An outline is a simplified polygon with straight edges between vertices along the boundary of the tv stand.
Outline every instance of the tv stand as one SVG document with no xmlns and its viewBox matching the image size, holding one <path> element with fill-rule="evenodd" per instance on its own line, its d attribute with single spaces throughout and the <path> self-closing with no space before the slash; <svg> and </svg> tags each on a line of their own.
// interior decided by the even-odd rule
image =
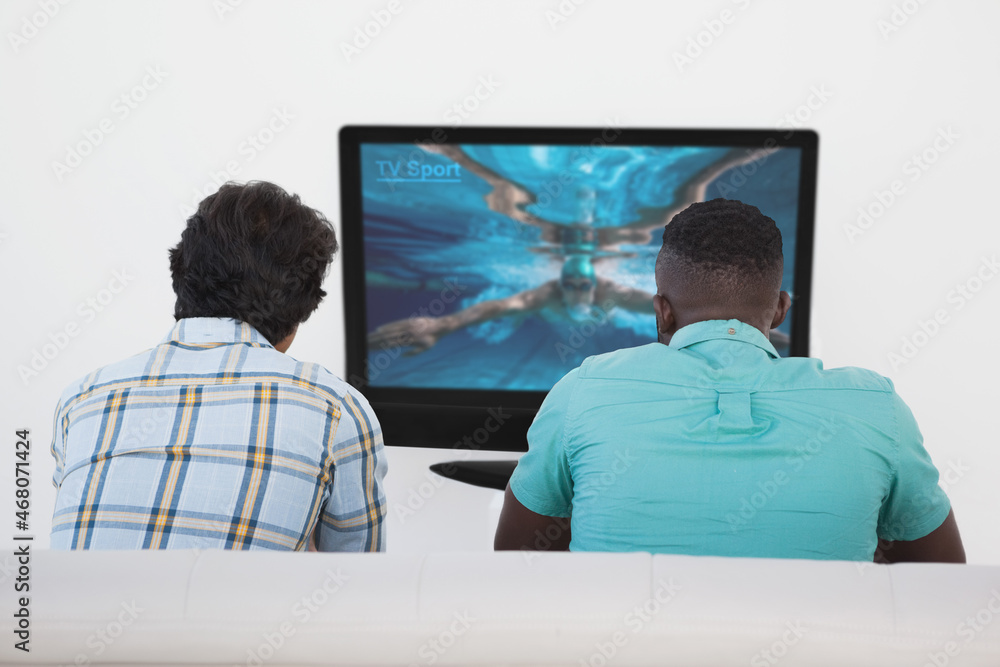
<svg viewBox="0 0 1000 667">
<path fill-rule="evenodd" d="M 430 466 L 431 471 L 444 477 L 476 486 L 501 490 L 505 490 L 511 476 L 517 464 L 517 460 L 494 460 L 490 461 L 452 461 L 435 464 Z"/>
</svg>

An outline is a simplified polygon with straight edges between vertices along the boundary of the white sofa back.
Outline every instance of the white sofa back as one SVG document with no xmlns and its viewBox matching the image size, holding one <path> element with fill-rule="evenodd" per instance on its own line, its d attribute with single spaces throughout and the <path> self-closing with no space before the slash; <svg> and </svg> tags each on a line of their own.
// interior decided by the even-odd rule
<svg viewBox="0 0 1000 667">
<path fill-rule="evenodd" d="M 886 566 L 846 562 L 613 554 L 438 553 L 426 556 L 202 551 L 120 552 L 58 552 L 41 550 L 30 555 L 29 654 L 15 649 L 19 619 L 12 614 L 15 575 L 8 566 L 3 584 L 4 604 L 0 661 L 13 664 L 372 665 L 564 665 L 594 667 L 609 665 L 747 665 L 759 667 L 810 665 L 940 667 L 1000 666 L 1000 567 L 918 564 Z M 11 563 L 10 551 L 0 553 L 0 562 Z"/>
</svg>

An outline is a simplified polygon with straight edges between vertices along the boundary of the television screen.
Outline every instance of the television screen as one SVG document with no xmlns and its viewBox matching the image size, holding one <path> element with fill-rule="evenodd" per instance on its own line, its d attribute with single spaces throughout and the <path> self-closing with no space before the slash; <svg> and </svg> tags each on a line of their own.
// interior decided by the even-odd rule
<svg viewBox="0 0 1000 667">
<path fill-rule="evenodd" d="M 426 408 L 443 418 L 451 410 L 509 406 L 530 414 L 554 383 L 589 356 L 656 341 L 652 302 L 655 287 L 653 271 L 665 223 L 691 203 L 721 197 L 750 203 L 775 220 L 783 235 L 785 266 L 783 288 L 793 295 L 792 312 L 771 338 L 780 355 L 808 353 L 808 287 L 817 137 L 812 132 L 501 128 L 348 128 L 340 133 L 349 380 L 364 390 L 376 409 L 407 408 L 411 419 Z M 455 444 L 458 432 L 429 439 L 413 435 L 388 444 Z"/>
</svg>

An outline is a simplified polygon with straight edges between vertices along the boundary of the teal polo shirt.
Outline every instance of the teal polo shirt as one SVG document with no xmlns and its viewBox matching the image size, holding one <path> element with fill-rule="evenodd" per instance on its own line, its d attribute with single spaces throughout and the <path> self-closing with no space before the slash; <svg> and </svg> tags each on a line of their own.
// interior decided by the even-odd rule
<svg viewBox="0 0 1000 667">
<path fill-rule="evenodd" d="M 529 510 L 546 516 L 571 517 L 571 551 L 641 551 L 678 554 L 872 561 L 878 538 L 907 541 L 922 538 L 940 526 L 951 509 L 912 414 L 887 378 L 861 368 L 824 369 L 819 359 L 781 358 L 761 331 L 737 320 L 696 322 L 677 331 L 668 345 L 656 343 L 591 357 L 559 381 L 547 396 L 528 433 L 529 450 L 520 460 L 509 484 L 515 496 Z"/>
</svg>

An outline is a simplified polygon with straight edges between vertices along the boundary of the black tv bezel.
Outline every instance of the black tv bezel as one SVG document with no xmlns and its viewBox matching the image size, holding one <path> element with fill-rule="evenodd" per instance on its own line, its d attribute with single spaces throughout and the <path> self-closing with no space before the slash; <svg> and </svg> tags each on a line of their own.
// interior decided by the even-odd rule
<svg viewBox="0 0 1000 667">
<path fill-rule="evenodd" d="M 369 386 L 367 371 L 367 321 L 363 235 L 363 200 L 361 188 L 360 151 L 364 143 L 416 144 L 421 143 L 585 146 L 598 141 L 618 145 L 666 146 L 718 146 L 756 148 L 792 147 L 801 149 L 790 356 L 808 356 L 818 147 L 817 132 L 799 129 L 689 129 L 529 127 L 353 126 L 343 126 L 339 133 L 341 224 L 347 380 L 367 397 L 381 422 L 386 445 L 480 449 L 496 451 L 527 451 L 526 431 L 547 392 L 457 389 L 421 389 Z M 494 425 L 498 409 L 503 421 L 502 429 L 488 430 L 491 408 Z"/>
</svg>

